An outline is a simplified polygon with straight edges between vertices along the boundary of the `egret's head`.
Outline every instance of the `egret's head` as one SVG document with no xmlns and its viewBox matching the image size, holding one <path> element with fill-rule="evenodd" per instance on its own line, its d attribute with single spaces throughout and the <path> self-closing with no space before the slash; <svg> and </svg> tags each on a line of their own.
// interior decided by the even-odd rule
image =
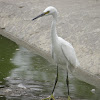
<svg viewBox="0 0 100 100">
<path fill-rule="evenodd" d="M 43 13 L 31 20 L 34 20 L 40 17 L 47 15 L 57 15 L 57 9 L 51 6 L 47 7 L 43 12 Z"/>
<path fill-rule="evenodd" d="M 46 12 L 46 15 L 52 15 L 57 12 L 57 9 L 51 6 L 47 7 L 44 11 L 45 14 Z"/>
</svg>

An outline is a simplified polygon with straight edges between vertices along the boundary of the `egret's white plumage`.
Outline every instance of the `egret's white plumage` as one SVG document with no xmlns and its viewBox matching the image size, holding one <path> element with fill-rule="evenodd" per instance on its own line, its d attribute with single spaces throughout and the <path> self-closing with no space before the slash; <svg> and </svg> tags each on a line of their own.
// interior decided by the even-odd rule
<svg viewBox="0 0 100 100">
<path fill-rule="evenodd" d="M 57 66 L 62 65 L 62 66 L 66 66 L 67 71 L 68 69 L 72 72 L 74 69 L 75 68 L 79 66 L 79 63 L 77 59 L 75 51 L 72 45 L 71 44 L 60 37 L 58 37 L 56 29 L 57 15 L 58 14 L 57 9 L 51 6 L 48 7 L 44 10 L 42 14 L 33 19 L 34 20 L 40 17 L 47 15 L 52 15 L 53 19 L 52 18 L 51 33 L 52 47 L 52 56 L 57 65 Z M 53 90 L 52 94 L 53 93 L 58 79 L 58 66 L 57 68 L 57 76 Z M 68 82 L 67 85 L 68 87 L 69 82 L 67 81 Z M 69 90 L 68 91 L 69 93 Z"/>
<path fill-rule="evenodd" d="M 57 64 L 64 65 L 69 65 L 68 68 L 72 71 L 74 67 L 78 67 L 79 65 L 79 63 L 77 59 L 75 51 L 72 45 L 71 44 L 60 37 L 58 37 L 56 29 L 57 13 L 58 15 L 57 9 L 51 6 L 49 7 L 44 10 L 44 13 L 49 12 L 47 15 L 52 15 L 53 17 L 53 19 L 51 27 L 51 32 L 52 46 L 52 56 Z M 67 63 L 69 64 L 66 64 Z"/>
</svg>

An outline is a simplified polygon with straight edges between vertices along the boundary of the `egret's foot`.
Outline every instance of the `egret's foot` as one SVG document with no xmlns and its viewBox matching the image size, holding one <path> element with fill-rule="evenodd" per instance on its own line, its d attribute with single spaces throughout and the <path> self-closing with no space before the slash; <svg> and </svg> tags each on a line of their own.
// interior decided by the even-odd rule
<svg viewBox="0 0 100 100">
<path fill-rule="evenodd" d="M 54 96 L 53 95 L 52 93 L 51 96 L 50 96 L 46 98 L 41 100 L 55 100 Z M 69 100 L 71 100 L 70 98 Z"/>
<path fill-rule="evenodd" d="M 70 96 L 69 95 L 67 100 L 71 100 Z"/>
</svg>

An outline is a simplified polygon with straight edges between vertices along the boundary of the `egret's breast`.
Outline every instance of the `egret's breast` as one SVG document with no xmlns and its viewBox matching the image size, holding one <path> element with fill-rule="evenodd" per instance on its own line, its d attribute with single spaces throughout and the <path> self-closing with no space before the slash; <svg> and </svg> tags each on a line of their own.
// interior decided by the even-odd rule
<svg viewBox="0 0 100 100">
<path fill-rule="evenodd" d="M 67 60 L 64 55 L 60 47 L 59 46 L 53 49 L 54 51 L 53 50 L 54 54 L 54 59 L 57 64 L 64 65 L 66 64 Z"/>
</svg>

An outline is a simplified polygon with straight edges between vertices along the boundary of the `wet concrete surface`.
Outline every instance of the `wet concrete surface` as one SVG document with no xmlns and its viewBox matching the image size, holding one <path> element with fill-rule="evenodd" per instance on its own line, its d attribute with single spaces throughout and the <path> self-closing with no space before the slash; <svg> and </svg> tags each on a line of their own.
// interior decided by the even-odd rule
<svg viewBox="0 0 100 100">
<path fill-rule="evenodd" d="M 29 89 L 25 90 L 26 89 L 19 89 L 21 88 L 17 89 L 19 88 L 16 89 L 12 88 L 15 90 L 10 89 L 6 89 L 5 91 L 5 89 L 1 89 L 0 92 L 0 97 L 4 95 L 6 95 L 6 98 L 10 100 L 23 100 L 21 99 L 30 100 L 41 100 L 45 98 L 46 98 L 48 97 L 43 95 L 36 97 L 38 96 L 33 96 L 31 92 L 33 92 Z M 63 97 L 60 96 L 59 98 L 58 96 L 54 98 L 57 100 L 67 100 L 67 97 L 61 96 Z M 72 97 L 71 96 L 72 100 L 88 100 L 86 99 L 76 99 Z M 1 91 L 2 91 L 2 92 L 1 93 Z"/>
</svg>

